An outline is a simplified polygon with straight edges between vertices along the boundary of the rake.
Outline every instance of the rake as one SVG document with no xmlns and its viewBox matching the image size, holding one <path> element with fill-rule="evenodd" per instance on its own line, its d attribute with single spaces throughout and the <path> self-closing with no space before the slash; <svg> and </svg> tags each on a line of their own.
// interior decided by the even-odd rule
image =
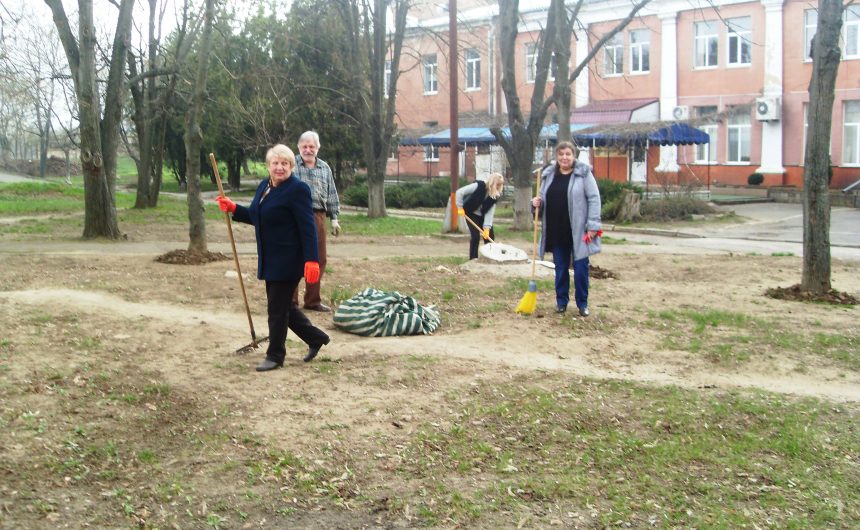
<svg viewBox="0 0 860 530">
<path fill-rule="evenodd" d="M 262 342 L 268 340 L 268 336 L 257 339 L 245 288 L 231 223 L 230 215 L 228 212 L 224 212 L 228 233 L 240 286 L 251 334 L 252 342 L 236 350 L 236 353 L 247 353 L 257 349 Z M 214 154 L 210 153 L 209 158 L 215 177 L 220 196 L 224 197 L 225 195 L 216 160 Z"/>
</svg>

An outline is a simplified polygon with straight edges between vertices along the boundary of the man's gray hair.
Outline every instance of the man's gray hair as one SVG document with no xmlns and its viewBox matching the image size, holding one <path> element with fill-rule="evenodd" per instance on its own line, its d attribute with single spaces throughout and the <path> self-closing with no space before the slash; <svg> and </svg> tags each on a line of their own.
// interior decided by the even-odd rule
<svg viewBox="0 0 860 530">
<path fill-rule="evenodd" d="M 311 130 L 303 132 L 298 141 L 298 144 L 300 144 L 304 141 L 313 141 L 316 147 L 320 147 L 320 141 L 318 133 Z"/>
</svg>

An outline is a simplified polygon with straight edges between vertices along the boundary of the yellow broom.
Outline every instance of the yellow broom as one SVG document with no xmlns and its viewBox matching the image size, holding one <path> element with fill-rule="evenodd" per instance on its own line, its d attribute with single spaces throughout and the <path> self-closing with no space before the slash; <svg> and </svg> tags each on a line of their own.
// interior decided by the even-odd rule
<svg viewBox="0 0 860 530">
<path fill-rule="evenodd" d="M 538 239 L 538 223 L 540 208 L 536 208 L 533 221 L 534 227 L 533 232 L 533 253 L 531 277 L 529 282 L 527 291 L 522 298 L 516 307 L 515 312 L 521 314 L 530 315 L 536 310 L 537 301 L 536 268 Z M 540 196 L 541 178 L 541 169 L 537 170 L 536 196 Z"/>
</svg>

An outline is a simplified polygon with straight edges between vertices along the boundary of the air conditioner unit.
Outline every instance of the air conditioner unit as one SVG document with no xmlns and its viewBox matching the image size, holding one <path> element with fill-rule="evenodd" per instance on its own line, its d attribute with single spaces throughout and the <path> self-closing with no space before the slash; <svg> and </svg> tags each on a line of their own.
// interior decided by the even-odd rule
<svg viewBox="0 0 860 530">
<path fill-rule="evenodd" d="M 760 121 L 775 121 L 780 119 L 780 109 L 781 103 L 779 97 L 760 97 L 756 99 L 755 112 L 756 119 Z"/>
<path fill-rule="evenodd" d="M 687 120 L 690 118 L 690 106 L 674 106 L 672 113 L 673 118 L 678 121 Z"/>
</svg>

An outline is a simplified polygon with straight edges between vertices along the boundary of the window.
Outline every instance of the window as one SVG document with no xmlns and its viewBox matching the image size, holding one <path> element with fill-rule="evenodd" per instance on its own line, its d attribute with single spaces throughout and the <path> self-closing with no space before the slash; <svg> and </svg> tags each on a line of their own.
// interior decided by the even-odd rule
<svg viewBox="0 0 860 530">
<path fill-rule="evenodd" d="M 727 30 L 727 37 L 728 59 L 727 64 L 731 66 L 747 65 L 751 64 L 751 17 L 743 17 L 741 18 L 734 18 L 726 20 Z"/>
<path fill-rule="evenodd" d="M 623 36 L 619 33 L 615 35 L 604 44 L 604 76 L 610 76 L 619 75 L 623 74 Z"/>
<path fill-rule="evenodd" d="M 716 22 L 706 21 L 708 22 L 697 22 L 695 25 L 695 67 L 700 68 L 712 68 L 717 66 L 718 62 L 718 27 Z"/>
<path fill-rule="evenodd" d="M 813 9 L 804 10 L 804 32 L 805 52 L 804 61 L 810 61 L 812 52 L 812 40 L 816 33 L 817 29 L 817 11 Z"/>
<path fill-rule="evenodd" d="M 438 145 L 427 145 L 424 147 L 425 155 L 424 160 L 428 162 L 433 162 L 439 160 L 439 149 Z"/>
<path fill-rule="evenodd" d="M 803 128 L 802 147 L 803 151 L 801 157 L 801 161 L 804 162 L 806 153 L 806 145 L 808 137 L 808 119 L 809 103 L 803 103 Z"/>
<path fill-rule="evenodd" d="M 845 6 L 842 37 L 844 42 L 842 43 L 843 55 L 844 59 L 856 59 L 860 58 L 860 5 Z"/>
<path fill-rule="evenodd" d="M 696 127 L 709 135 L 709 144 L 697 144 L 695 150 L 695 161 L 698 163 L 716 163 L 717 143 L 718 125 L 711 117 L 715 116 L 717 112 L 717 106 L 703 106 L 695 108 L 696 117 L 705 121 Z"/>
<path fill-rule="evenodd" d="M 630 32 L 630 69 L 631 73 L 646 73 L 650 71 L 650 31 L 646 29 L 635 30 Z"/>
<path fill-rule="evenodd" d="M 390 60 L 386 60 L 384 66 L 384 85 L 383 87 L 384 97 L 387 98 L 389 97 L 389 88 L 391 81 L 392 70 L 391 72 L 392 63 Z"/>
<path fill-rule="evenodd" d="M 428 55 L 423 58 L 423 70 L 424 92 L 426 94 L 436 94 L 438 91 L 437 68 L 437 57 L 435 53 L 431 55 Z"/>
<path fill-rule="evenodd" d="M 479 90 L 481 83 L 481 71 L 480 54 L 477 49 L 468 49 L 465 51 L 466 73 L 466 90 Z"/>
<path fill-rule="evenodd" d="M 844 105 L 843 132 L 843 165 L 860 165 L 860 100 L 854 101 L 845 101 Z"/>
<path fill-rule="evenodd" d="M 751 113 L 749 107 L 736 107 L 728 119 L 728 144 L 727 163 L 750 163 L 751 128 Z"/>
<path fill-rule="evenodd" d="M 525 76 L 526 83 L 534 83 L 536 75 L 537 47 L 535 43 L 526 43 L 524 48 L 525 52 L 525 65 L 526 69 Z"/>
</svg>

